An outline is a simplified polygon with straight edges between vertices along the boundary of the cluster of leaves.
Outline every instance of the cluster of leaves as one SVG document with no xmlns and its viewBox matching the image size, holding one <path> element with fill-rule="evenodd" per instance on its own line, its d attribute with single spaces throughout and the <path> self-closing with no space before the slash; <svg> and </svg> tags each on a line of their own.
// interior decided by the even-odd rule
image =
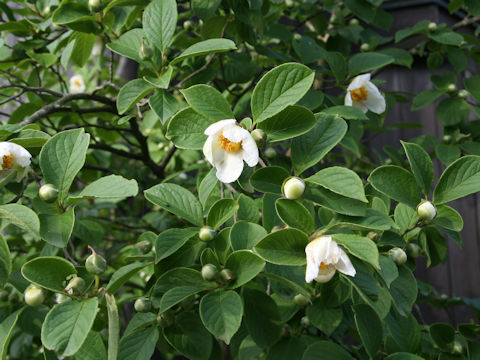
<svg viewBox="0 0 480 360">
<path fill-rule="evenodd" d="M 144 359 L 181 354 L 190 359 L 368 359 L 474 358 L 480 356 L 478 324 L 424 324 L 418 303 L 441 307 L 468 305 L 479 315 L 480 305 L 470 299 L 445 299 L 413 275 L 418 255 L 426 257 L 428 268 L 445 262 L 448 237 L 461 246 L 462 216 L 447 203 L 480 191 L 480 122 L 470 118 L 480 116 L 480 76 L 464 77 L 464 72 L 478 65 L 480 43 L 469 27 L 479 19 L 480 7 L 477 0 L 451 0 L 450 12 L 465 11 L 466 17 L 450 27 L 425 21 L 385 37 L 394 20 L 382 7 L 382 0 L 190 0 L 74 0 L 20 0 L 0 3 L 0 117 L 0 140 L 22 145 L 33 155 L 29 175 L 18 184 L 12 177 L 1 177 L 0 206 L 0 358 Z M 262 161 L 257 167 L 246 167 L 236 183 L 222 184 L 201 153 L 207 127 L 217 121 L 235 118 L 246 130 L 262 129 L 267 145 L 259 148 Z M 397 66 L 409 68 L 425 61 L 432 72 L 448 61 L 450 71 L 431 75 L 434 88 L 409 97 L 400 89 L 386 94 L 387 112 L 377 114 L 342 105 L 346 87 L 356 75 Z M 441 98 L 435 115 L 445 131 L 442 140 L 428 134 L 386 147 L 380 152 L 369 152 L 365 131 L 378 135 L 407 124 L 384 125 L 384 119 L 396 103 L 411 101 L 414 112 Z M 347 253 L 357 273 L 352 277 L 337 273 L 328 283 L 305 284 L 305 246 L 320 233 L 329 234 Z M 295 201 L 282 195 L 282 184 L 293 174 L 307 184 L 303 196 Z M 89 244 L 108 261 L 106 271 L 93 274 L 84 266 Z M 434 220 L 419 219 L 416 208 L 423 199 L 430 199 L 438 211 Z M 50 204 L 37 191 L 47 182 L 59 191 Z M 44 290 L 38 302 L 23 302 L 31 283 Z M 75 92 L 67 84 L 73 74 L 82 75 L 86 88 Z M 408 253 L 406 264 L 388 254 L 395 247 Z M 433 162 L 437 158 L 446 167 L 436 181 Z M 67 291 L 73 277 L 84 279 L 83 287 Z M 214 230 L 206 236 L 198 234 L 205 225 Z"/>
</svg>

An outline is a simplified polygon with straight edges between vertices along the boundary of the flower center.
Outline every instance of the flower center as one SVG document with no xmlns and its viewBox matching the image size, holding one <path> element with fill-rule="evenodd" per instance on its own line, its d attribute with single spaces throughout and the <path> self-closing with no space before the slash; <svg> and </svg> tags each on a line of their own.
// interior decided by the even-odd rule
<svg viewBox="0 0 480 360">
<path fill-rule="evenodd" d="M 81 83 L 79 80 L 75 80 L 74 83 L 76 87 L 81 87 L 82 84 Z"/>
<path fill-rule="evenodd" d="M 224 138 L 223 134 L 220 134 L 219 139 L 219 146 L 223 149 L 228 152 L 233 152 L 231 153 L 238 152 L 241 148 L 241 142 L 232 142 L 225 137 Z"/>
<path fill-rule="evenodd" d="M 350 92 L 352 99 L 356 102 L 361 102 L 368 99 L 368 93 L 367 89 L 363 86 L 361 87 L 350 91 Z"/>
<path fill-rule="evenodd" d="M 328 265 L 327 265 L 323 262 L 322 261 L 319 267 L 320 270 L 326 270 L 328 269 Z"/>
<path fill-rule="evenodd" d="M 9 169 L 13 167 L 13 156 L 10 152 L 9 155 L 4 155 L 3 158 L 2 169 Z"/>
</svg>

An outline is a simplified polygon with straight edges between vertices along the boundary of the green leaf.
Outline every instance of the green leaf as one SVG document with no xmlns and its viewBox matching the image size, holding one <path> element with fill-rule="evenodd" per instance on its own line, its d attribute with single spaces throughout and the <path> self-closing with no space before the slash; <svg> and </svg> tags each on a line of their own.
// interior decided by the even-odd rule
<svg viewBox="0 0 480 360">
<path fill-rule="evenodd" d="M 410 353 L 404 352 L 397 352 L 386 357 L 385 360 L 423 360 L 425 359 L 421 357 Z"/>
<path fill-rule="evenodd" d="M 61 202 L 67 197 L 69 189 L 78 172 L 81 170 L 85 162 L 86 153 L 88 148 L 90 138 L 89 134 L 86 134 L 83 129 L 74 129 L 58 133 L 48 140 L 43 147 L 39 156 L 39 162 L 44 178 L 45 183 L 53 184 L 59 191 L 58 197 Z"/>
<path fill-rule="evenodd" d="M 305 170 L 319 162 L 333 147 L 339 143 L 346 133 L 348 126 L 344 120 L 332 115 L 321 114 L 316 114 L 317 124 L 307 133 L 292 140 L 291 152 L 291 156 L 296 175 L 302 174 Z"/>
<path fill-rule="evenodd" d="M 368 202 L 365 196 L 362 179 L 353 171 L 343 167 L 334 166 L 334 167 L 325 168 L 305 180 L 308 182 L 313 183 L 325 187 L 333 192 L 343 196 L 359 200 L 366 203 Z"/>
<path fill-rule="evenodd" d="M 461 158 L 450 164 L 441 176 L 434 191 L 433 198 L 435 205 L 443 204 L 457 199 L 476 192 L 480 191 L 480 156 L 470 155 Z"/>
<path fill-rule="evenodd" d="M 352 360 L 354 356 L 352 356 L 339 345 L 338 345 L 332 341 L 327 341 L 323 340 L 321 341 L 315 342 L 308 347 L 305 351 L 303 355 L 302 360 L 317 360 L 320 353 L 323 360 Z"/>
<path fill-rule="evenodd" d="M 162 274 L 157 281 L 154 287 L 153 294 L 154 298 L 159 298 L 165 293 L 171 289 L 179 286 L 177 285 L 196 287 L 204 290 L 215 287 L 215 283 L 205 281 L 202 277 L 200 272 L 193 269 L 187 268 L 179 267 L 170 270 Z"/>
<path fill-rule="evenodd" d="M 86 339 L 97 314 L 98 303 L 98 299 L 95 297 L 80 301 L 73 299 L 54 306 L 47 315 L 42 326 L 41 337 L 42 343 L 47 349 L 55 351 L 60 357 L 72 356 L 79 350 Z"/>
<path fill-rule="evenodd" d="M 434 101 L 445 93 L 444 91 L 436 89 L 431 89 L 422 92 L 415 96 L 412 102 L 411 111 L 413 111 L 420 110 Z"/>
<path fill-rule="evenodd" d="M 70 60 L 76 65 L 80 67 L 84 67 L 92 55 L 92 50 L 95 44 L 96 38 L 95 34 L 90 34 L 77 32 L 73 37 L 74 41 L 75 41 L 74 46 L 72 52 L 70 56 Z"/>
<path fill-rule="evenodd" d="M 230 106 L 226 100 L 220 92 L 211 86 L 200 84 L 199 85 L 195 85 L 187 89 L 181 91 L 189 105 L 198 113 L 212 120 L 235 119 L 234 115 L 230 108 Z"/>
<path fill-rule="evenodd" d="M 276 201 L 275 205 L 277 213 L 284 223 L 290 227 L 299 229 L 307 233 L 312 233 L 315 229 L 315 224 L 311 214 L 302 204 L 296 201 L 281 198 Z"/>
<path fill-rule="evenodd" d="M 253 187 L 258 191 L 266 193 L 271 193 L 282 194 L 282 185 L 284 181 L 289 175 L 288 171 L 283 168 L 275 166 L 269 166 L 258 169 L 250 178 L 250 182 Z"/>
<path fill-rule="evenodd" d="M 10 251 L 7 242 L 4 237 L 0 235 L 0 289 L 5 285 L 12 270 L 12 264 Z"/>
<path fill-rule="evenodd" d="M 109 282 L 106 287 L 106 291 L 111 294 L 116 293 L 126 281 L 127 281 L 139 271 L 149 264 L 135 262 L 124 266 L 115 271 L 111 277 Z"/>
<path fill-rule="evenodd" d="M 157 237 L 154 244 L 155 248 L 156 263 L 164 259 L 173 254 L 178 250 L 190 239 L 194 236 L 198 234 L 198 228 L 192 228 L 180 229 L 172 228 L 164 231 Z"/>
<path fill-rule="evenodd" d="M 62 5 L 57 8 L 53 14 L 52 19 L 52 23 L 61 25 L 65 24 L 69 24 L 81 21 L 91 20 L 95 20 L 95 17 L 92 16 L 91 13 L 86 5 L 78 3 L 62 3 Z"/>
<path fill-rule="evenodd" d="M 159 313 L 162 313 L 166 311 L 184 300 L 189 297 L 196 294 L 201 291 L 206 290 L 201 286 L 178 286 L 168 290 L 158 301 L 156 297 L 154 297 L 152 302 L 154 306 L 159 308 Z"/>
<path fill-rule="evenodd" d="M 218 180 L 216 176 L 216 169 L 212 168 L 208 173 L 202 180 L 198 188 L 198 193 L 199 199 L 203 207 L 205 207 L 207 202 L 207 201 L 215 188 L 217 184 Z"/>
<path fill-rule="evenodd" d="M 410 270 L 404 266 L 400 266 L 398 270 L 399 270 L 399 276 L 391 283 L 390 290 L 394 303 L 399 313 L 404 316 L 411 312 L 411 309 L 417 297 L 417 283 L 415 278 Z"/>
<path fill-rule="evenodd" d="M 110 175 L 101 178 L 86 186 L 78 195 L 71 197 L 73 201 L 84 199 L 94 199 L 98 198 L 103 199 L 119 199 L 134 196 L 136 196 L 138 192 L 138 186 L 136 180 L 133 179 L 129 180 L 117 175 Z"/>
<path fill-rule="evenodd" d="M 287 228 L 267 235 L 254 247 L 255 251 L 263 258 L 269 262 L 280 265 L 288 265 L 301 266 L 306 264 L 305 252 L 305 248 L 309 241 L 307 234 L 296 229 Z"/>
<path fill-rule="evenodd" d="M 315 73 L 307 67 L 303 65 L 295 63 L 287 63 L 276 67 L 262 77 L 255 87 L 252 95 L 251 104 L 252 115 L 254 120 L 259 123 L 269 118 L 278 113 L 288 106 L 294 104 L 302 98 L 310 88 L 313 82 Z"/>
<path fill-rule="evenodd" d="M 457 160 L 461 155 L 461 152 L 459 147 L 455 145 L 451 145 L 440 143 L 435 148 L 435 152 L 437 156 L 438 159 L 446 166 L 450 165 L 453 161 Z"/>
<path fill-rule="evenodd" d="M 245 284 L 254 278 L 262 271 L 265 266 L 265 262 L 258 256 L 250 251 L 246 250 L 238 250 L 240 251 L 235 251 L 229 255 L 225 264 L 225 268 L 229 269 L 234 273 L 236 277 L 234 281 L 229 287 L 233 289 L 241 286 Z"/>
<path fill-rule="evenodd" d="M 409 143 L 401 141 L 402 145 L 405 151 L 407 157 L 410 164 L 411 169 L 419 186 L 427 197 L 428 193 L 429 194 L 434 175 L 433 164 L 427 152 L 420 146 L 414 143 Z"/>
<path fill-rule="evenodd" d="M 365 113 L 361 110 L 355 107 L 351 106 L 337 105 L 339 106 L 335 106 L 329 107 L 321 111 L 324 114 L 331 115 L 335 115 L 341 118 L 349 120 L 369 120 Z"/>
<path fill-rule="evenodd" d="M 375 268 L 380 269 L 379 258 L 379 254 L 378 249 L 376 245 L 373 241 L 366 237 L 350 234 L 331 234 L 333 240 L 347 249 L 349 253 L 353 255 L 362 260 L 366 261 L 375 267 Z"/>
<path fill-rule="evenodd" d="M 143 21 L 142 21 L 145 34 L 150 43 L 157 47 L 162 53 L 166 51 L 172 42 L 177 22 L 177 5 L 175 0 L 153 0 L 145 9 L 143 15 Z"/>
<path fill-rule="evenodd" d="M 336 215 L 332 220 L 327 226 L 328 230 L 332 231 L 330 230 L 341 228 L 345 228 L 353 230 L 369 230 L 384 231 L 389 230 L 393 227 L 396 227 L 396 225 L 390 217 L 386 214 L 382 212 L 372 209 L 368 208 L 364 217 L 352 216 L 348 216 L 340 214 Z"/>
<path fill-rule="evenodd" d="M 40 223 L 37 215 L 34 211 L 27 207 L 22 205 L 16 204 L 7 204 L 3 205 L 0 205 L 0 218 L 7 222 L 12 224 L 31 234 L 36 238 L 40 237 L 39 230 L 40 232 Z"/>
<path fill-rule="evenodd" d="M 0 359 L 3 360 L 7 359 L 9 345 L 12 334 L 17 322 L 20 315 L 26 309 L 23 307 L 18 310 L 8 315 L 0 324 Z"/>
<path fill-rule="evenodd" d="M 350 58 L 348 63 L 349 73 L 350 76 L 354 76 L 360 74 L 369 72 L 373 70 L 381 68 L 394 62 L 396 60 L 391 56 L 376 52 L 367 52 L 363 53 L 358 53 L 354 55 Z"/>
<path fill-rule="evenodd" d="M 133 107 L 143 98 L 155 88 L 152 84 L 142 79 L 134 79 L 125 84 L 120 90 L 118 94 L 117 101 L 117 109 L 119 114 L 123 114 Z"/>
<path fill-rule="evenodd" d="M 310 200 L 319 205 L 342 214 L 353 216 L 365 216 L 367 208 L 367 204 L 358 200 L 345 197 L 337 194 L 325 188 L 318 186 L 308 185 L 302 198 Z"/>
<path fill-rule="evenodd" d="M 179 148 L 197 150 L 202 149 L 207 137 L 204 133 L 206 129 L 212 122 L 212 120 L 198 113 L 193 109 L 189 107 L 178 112 L 170 121 L 168 126 L 167 137 L 174 142 L 175 146 Z"/>
<path fill-rule="evenodd" d="M 164 89 L 158 89 L 156 93 L 149 98 L 149 104 L 150 106 L 161 120 L 162 124 L 166 124 L 171 117 L 177 112 L 179 108 L 179 104 L 177 100 L 170 93 Z"/>
<path fill-rule="evenodd" d="M 458 232 L 462 231 L 464 223 L 462 218 L 460 214 L 454 209 L 446 205 L 440 205 L 436 207 L 437 213 L 436 217 L 433 219 L 433 223 L 444 228 Z"/>
<path fill-rule="evenodd" d="M 68 261 L 60 257 L 48 256 L 50 257 L 38 257 L 27 262 L 22 266 L 21 271 L 23 277 L 32 283 L 49 290 L 56 292 L 62 292 L 67 284 L 67 277 L 77 272 L 74 266 Z"/>
<path fill-rule="evenodd" d="M 222 224 L 232 217 L 238 211 L 239 205 L 235 200 L 231 199 L 220 199 L 213 204 L 208 213 L 207 220 L 207 225 L 214 229 L 218 229 Z"/>
<path fill-rule="evenodd" d="M 359 304 L 354 307 L 354 315 L 356 326 L 363 344 L 371 359 L 373 358 L 381 347 L 383 340 L 383 332 L 382 323 L 377 314 L 369 305 L 363 304 Z"/>
<path fill-rule="evenodd" d="M 466 76 L 463 80 L 463 83 L 465 87 L 465 88 L 477 102 L 480 102 L 480 75 L 476 75 L 478 76 L 474 76 L 466 78 Z"/>
<path fill-rule="evenodd" d="M 107 353 L 102 339 L 98 332 L 90 331 L 85 341 L 82 346 L 75 355 L 75 360 L 90 360 L 94 359 L 99 360 L 107 360 Z"/>
<path fill-rule="evenodd" d="M 279 113 L 268 119 L 258 124 L 258 128 L 262 129 L 267 135 L 267 141 L 272 142 L 281 141 L 299 136 L 307 132 L 315 125 L 316 121 L 314 114 L 306 108 L 301 106 L 288 106 Z"/>
<path fill-rule="evenodd" d="M 123 337 L 120 341 L 119 347 L 118 360 L 137 360 L 150 359 L 155 351 L 156 344 L 159 338 L 159 330 L 155 327 L 149 327 L 131 333 Z"/>
<path fill-rule="evenodd" d="M 251 250 L 267 233 L 263 226 L 256 224 L 244 221 L 237 221 L 232 227 L 230 233 L 230 239 L 231 245 L 233 250 Z"/>
<path fill-rule="evenodd" d="M 236 48 L 235 43 L 228 39 L 218 38 L 220 39 L 210 39 L 198 42 L 194 44 L 189 47 L 178 56 L 171 61 L 170 65 L 174 65 L 178 62 L 190 57 L 206 55 L 212 53 L 219 53 L 237 49 Z"/>
<path fill-rule="evenodd" d="M 451 347 L 448 347 L 455 341 L 455 329 L 451 325 L 444 323 L 435 323 L 430 326 L 430 334 L 433 340 L 437 346 L 446 351 L 450 351 Z"/>
<path fill-rule="evenodd" d="M 201 226 L 203 225 L 203 212 L 201 204 L 191 192 L 180 186 L 175 184 L 163 183 L 164 184 L 159 184 L 145 191 L 145 198 L 154 204 L 196 225 Z"/>
<path fill-rule="evenodd" d="M 459 46 L 463 40 L 463 36 L 454 32 L 450 30 L 444 29 L 446 30 L 437 31 L 429 33 L 428 36 L 433 40 L 437 42 L 442 44 L 455 46 Z"/>
<path fill-rule="evenodd" d="M 372 172 L 369 177 L 368 180 L 376 190 L 401 203 L 403 203 L 415 209 L 421 199 L 416 180 L 414 176 L 408 171 L 398 166 L 388 165 L 379 167 Z"/>
<path fill-rule="evenodd" d="M 198 0 L 192 3 L 192 9 L 194 14 L 200 18 L 205 21 L 211 18 L 214 14 L 218 8 L 221 2 L 221 0 Z"/>
<path fill-rule="evenodd" d="M 72 207 L 71 209 L 62 214 L 39 214 L 40 226 L 40 234 L 43 239 L 48 243 L 59 248 L 64 248 L 67 244 L 69 240 L 72 233 L 75 219 L 74 213 L 74 209 Z"/>
<path fill-rule="evenodd" d="M 107 49 L 108 48 L 119 55 L 127 57 L 136 61 L 141 64 L 142 61 L 139 55 L 139 51 L 144 35 L 143 29 L 136 28 L 128 31 L 124 33 L 117 39 L 106 45 Z"/>
<path fill-rule="evenodd" d="M 464 122 L 467 120 L 470 113 L 470 107 L 468 103 L 464 100 L 460 98 L 453 97 L 444 99 L 439 103 L 436 109 L 436 115 L 439 122 L 445 126 L 451 126 L 459 124 Z"/>
<path fill-rule="evenodd" d="M 323 302 L 316 300 L 312 305 L 308 306 L 306 310 L 306 314 L 308 318 L 313 325 L 319 329 L 328 336 L 330 336 L 340 324 L 343 318 L 343 310 L 336 308 L 329 308 L 325 306 Z"/>
<path fill-rule="evenodd" d="M 209 293 L 201 299 L 199 309 L 201 319 L 208 331 L 228 345 L 233 335 L 237 332 L 240 327 L 243 314 L 243 307 L 242 300 L 236 292 L 230 291 L 219 290 Z"/>
<path fill-rule="evenodd" d="M 410 53 L 409 51 L 403 49 L 397 48 L 387 48 L 379 51 L 380 53 L 388 55 L 394 58 L 395 59 L 394 64 L 406 67 L 410 69 L 413 63 L 413 57 Z"/>
</svg>

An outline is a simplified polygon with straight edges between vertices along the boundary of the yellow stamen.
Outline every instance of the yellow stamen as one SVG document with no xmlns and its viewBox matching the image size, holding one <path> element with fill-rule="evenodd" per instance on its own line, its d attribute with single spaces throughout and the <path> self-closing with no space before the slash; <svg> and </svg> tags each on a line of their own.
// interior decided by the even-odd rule
<svg viewBox="0 0 480 360">
<path fill-rule="evenodd" d="M 319 265 L 320 270 L 326 270 L 328 269 L 328 265 L 327 265 L 323 262 L 321 262 L 320 267 Z"/>
<path fill-rule="evenodd" d="M 356 102 L 361 102 L 368 99 L 368 93 L 367 89 L 363 86 L 361 87 L 350 91 L 350 92 L 352 99 Z"/>
<path fill-rule="evenodd" d="M 9 155 L 4 155 L 3 158 L 2 169 L 9 169 L 13 167 L 13 156 L 10 152 Z"/>
<path fill-rule="evenodd" d="M 74 82 L 76 87 L 81 87 L 82 85 L 80 81 L 78 80 L 77 80 Z"/>
<path fill-rule="evenodd" d="M 238 152 L 241 148 L 241 142 L 232 142 L 225 137 L 224 138 L 223 134 L 220 134 L 219 139 L 219 146 L 223 149 L 228 152 L 232 152 L 233 153 Z"/>
</svg>

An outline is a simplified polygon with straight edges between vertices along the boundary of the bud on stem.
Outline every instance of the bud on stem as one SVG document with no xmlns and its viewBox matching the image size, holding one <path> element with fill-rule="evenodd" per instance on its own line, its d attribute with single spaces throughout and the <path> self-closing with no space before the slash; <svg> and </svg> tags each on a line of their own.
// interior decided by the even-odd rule
<svg viewBox="0 0 480 360">
<path fill-rule="evenodd" d="M 303 194 L 305 190 L 305 184 L 301 179 L 296 177 L 292 177 L 285 182 L 282 189 L 284 194 L 287 199 L 295 200 L 301 197 Z"/>
<path fill-rule="evenodd" d="M 417 208 L 417 213 L 420 219 L 427 221 L 432 221 L 435 217 L 437 212 L 435 206 L 429 201 L 425 201 L 421 203 L 420 203 Z"/>
<path fill-rule="evenodd" d="M 59 191 L 54 185 L 50 184 L 46 184 L 42 186 L 41 186 L 39 190 L 39 195 L 40 199 L 48 203 L 51 203 L 55 201 L 58 197 L 58 193 Z"/>
<path fill-rule="evenodd" d="M 103 273 L 106 270 L 107 266 L 106 260 L 101 256 L 97 254 L 91 246 L 87 246 L 92 252 L 92 254 L 86 259 L 85 266 L 87 271 L 92 274 L 99 275 Z"/>
<path fill-rule="evenodd" d="M 25 302 L 30 306 L 35 307 L 40 305 L 44 302 L 45 296 L 43 289 L 33 284 L 30 284 L 25 291 L 24 296 Z"/>
<path fill-rule="evenodd" d="M 152 309 L 152 305 L 150 299 L 146 298 L 140 298 L 136 300 L 134 304 L 134 307 L 137 312 L 144 313 L 148 312 Z"/>
<path fill-rule="evenodd" d="M 388 255 L 397 265 L 401 265 L 405 263 L 407 260 L 407 256 L 404 250 L 400 248 L 396 247 L 389 250 Z"/>
<path fill-rule="evenodd" d="M 208 242 L 212 241 L 214 239 L 216 232 L 215 230 L 208 226 L 205 226 L 201 228 L 199 232 L 199 237 L 201 241 Z"/>
</svg>

